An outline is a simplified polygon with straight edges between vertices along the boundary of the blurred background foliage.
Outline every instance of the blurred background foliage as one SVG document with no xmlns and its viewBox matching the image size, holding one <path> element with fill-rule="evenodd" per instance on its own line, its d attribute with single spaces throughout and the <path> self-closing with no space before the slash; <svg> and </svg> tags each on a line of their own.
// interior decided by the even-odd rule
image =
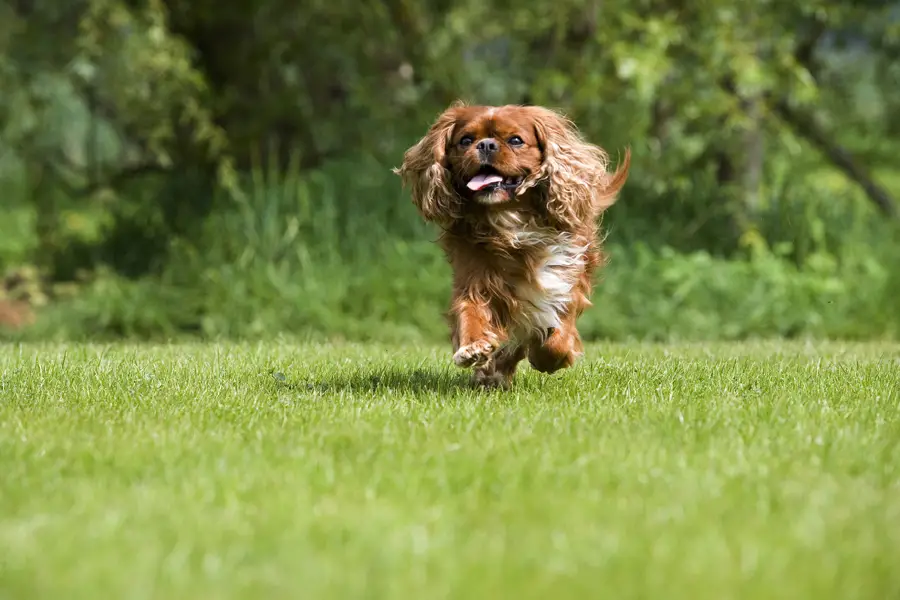
<svg viewBox="0 0 900 600">
<path fill-rule="evenodd" d="M 376 3 L 341 0 L 0 0 L 0 337 L 21 338 L 325 335 L 367 339 L 441 339 L 449 284 L 449 269 L 391 169 L 443 108 L 458 97 L 480 103 L 534 103 L 561 109 L 615 156 L 629 145 L 634 153 L 631 179 L 605 221 L 612 261 L 598 285 L 595 307 L 582 320 L 586 338 L 701 339 L 759 336 L 895 337 L 900 330 L 900 243 L 897 202 L 900 191 L 900 3 L 870 0 L 791 3 L 772 0 L 494 0 L 386 0 Z"/>
</svg>

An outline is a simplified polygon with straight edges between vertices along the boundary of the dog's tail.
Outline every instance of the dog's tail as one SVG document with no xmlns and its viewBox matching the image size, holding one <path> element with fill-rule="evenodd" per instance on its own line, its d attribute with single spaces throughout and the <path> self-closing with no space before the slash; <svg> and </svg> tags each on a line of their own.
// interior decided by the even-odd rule
<svg viewBox="0 0 900 600">
<path fill-rule="evenodd" d="M 628 179 L 630 167 L 631 149 L 626 147 L 624 157 L 617 167 L 616 171 L 610 174 L 603 190 L 598 196 L 599 203 L 603 208 L 607 208 L 615 202 L 620 191 Z"/>
</svg>

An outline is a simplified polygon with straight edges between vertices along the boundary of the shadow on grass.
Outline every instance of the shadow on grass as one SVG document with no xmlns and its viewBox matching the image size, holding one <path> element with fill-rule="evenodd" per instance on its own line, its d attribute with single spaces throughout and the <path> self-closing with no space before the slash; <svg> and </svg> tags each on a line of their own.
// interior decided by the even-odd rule
<svg viewBox="0 0 900 600">
<path fill-rule="evenodd" d="M 351 393 L 355 394 L 372 393 L 409 393 L 413 394 L 430 393 L 449 394 L 461 391 L 477 389 L 471 384 L 469 371 L 451 371 L 420 368 L 387 367 L 368 370 L 357 370 L 349 369 L 345 372 L 335 372 L 322 376 L 310 375 L 291 382 L 281 373 L 272 373 L 280 387 L 289 389 L 298 393 Z"/>
</svg>

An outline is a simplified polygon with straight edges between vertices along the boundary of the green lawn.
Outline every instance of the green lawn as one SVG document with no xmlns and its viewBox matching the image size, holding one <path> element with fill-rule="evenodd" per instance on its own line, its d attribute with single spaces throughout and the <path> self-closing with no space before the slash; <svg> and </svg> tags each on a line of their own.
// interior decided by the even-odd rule
<svg viewBox="0 0 900 600">
<path fill-rule="evenodd" d="M 512 391 L 481 393 L 466 388 L 465 374 L 450 366 L 449 348 L 343 345 L 272 344 L 139 346 L 0 345 L 0 598 L 142 598 L 167 599 L 260 598 L 519 599 L 580 598 L 725 599 L 888 599 L 900 596 L 900 346 L 844 344 L 594 345 L 578 368 L 550 378 L 522 368 Z"/>
</svg>

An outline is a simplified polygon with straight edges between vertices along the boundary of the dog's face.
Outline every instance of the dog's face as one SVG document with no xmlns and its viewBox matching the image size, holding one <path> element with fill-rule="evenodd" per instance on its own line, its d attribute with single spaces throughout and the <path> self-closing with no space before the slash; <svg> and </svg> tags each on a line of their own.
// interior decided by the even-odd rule
<svg viewBox="0 0 900 600">
<path fill-rule="evenodd" d="M 471 107 L 458 111 L 446 151 L 446 167 L 449 171 L 454 189 L 461 197 L 478 203 L 492 205 L 511 200 L 526 179 L 540 170 L 543 159 L 543 155 L 534 121 L 525 108 L 518 107 Z"/>
<path fill-rule="evenodd" d="M 595 217 L 612 203 L 627 177 L 630 154 L 626 153 L 625 160 L 615 174 L 607 174 L 608 156 L 602 149 L 583 140 L 574 125 L 556 112 L 538 106 L 470 106 L 454 105 L 441 114 L 423 138 L 406 152 L 402 166 L 396 171 L 411 188 L 413 201 L 426 220 L 449 224 L 472 213 L 472 205 L 502 208 L 515 199 L 527 198 L 545 212 L 554 225 L 571 229 Z"/>
</svg>

